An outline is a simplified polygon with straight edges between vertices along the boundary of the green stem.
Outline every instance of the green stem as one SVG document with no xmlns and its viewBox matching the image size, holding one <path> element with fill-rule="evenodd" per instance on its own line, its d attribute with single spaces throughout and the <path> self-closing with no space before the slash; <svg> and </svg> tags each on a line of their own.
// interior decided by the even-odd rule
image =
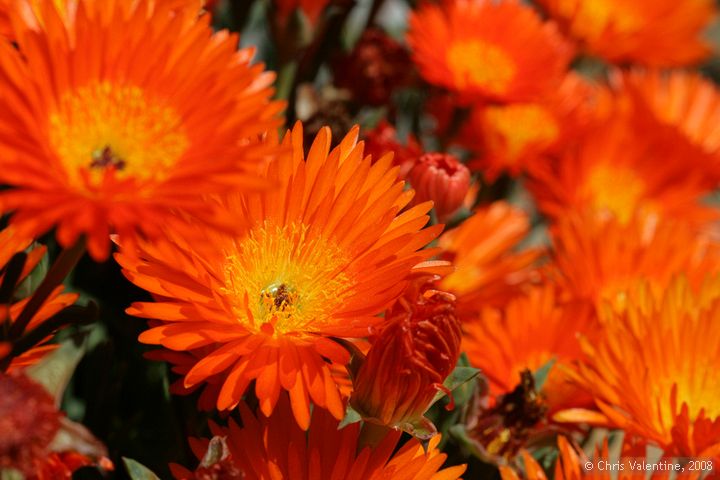
<svg viewBox="0 0 720 480">
<path fill-rule="evenodd" d="M 62 251 L 33 295 L 25 306 L 10 330 L 9 335 L 9 339 L 16 339 L 22 336 L 26 328 L 34 316 L 40 309 L 44 303 L 50 296 L 57 286 L 61 285 L 68 274 L 75 266 L 85 252 L 85 240 L 82 236 L 73 246 Z"/>
</svg>

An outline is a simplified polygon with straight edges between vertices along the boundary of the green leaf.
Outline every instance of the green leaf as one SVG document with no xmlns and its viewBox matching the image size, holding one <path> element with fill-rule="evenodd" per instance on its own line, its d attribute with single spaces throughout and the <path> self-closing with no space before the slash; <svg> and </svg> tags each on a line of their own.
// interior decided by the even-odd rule
<svg viewBox="0 0 720 480">
<path fill-rule="evenodd" d="M 547 379 L 552 368 L 556 362 L 556 358 L 552 358 L 534 373 L 535 389 L 538 391 L 542 390 L 542 388 Z"/>
<path fill-rule="evenodd" d="M 121 457 L 129 474 L 132 480 L 160 480 L 160 478 L 149 469 L 138 462 L 129 458 Z"/>
<path fill-rule="evenodd" d="M 451 392 L 478 376 L 481 370 L 472 367 L 464 366 L 457 366 L 453 371 L 446 379 L 443 384 L 446 389 Z M 435 396 L 430 405 L 434 404 L 447 394 L 440 390 Z"/>
<path fill-rule="evenodd" d="M 338 430 L 343 428 L 348 425 L 361 421 L 362 419 L 361 415 L 348 404 L 345 416 L 342 420 L 338 426 Z"/>
<path fill-rule="evenodd" d="M 32 295 L 45 277 L 49 267 L 49 258 L 46 251 L 41 259 L 35 267 L 29 274 L 16 288 L 15 295 L 19 298 L 26 298 L 32 296 Z M 40 244 L 32 243 L 34 244 L 25 251 L 28 252 Z"/>
<path fill-rule="evenodd" d="M 31 367 L 26 370 L 28 376 L 45 387 L 48 392 L 54 397 L 57 406 L 59 406 L 64 392 L 72 376 L 77 365 L 85 352 L 84 344 L 78 346 L 70 340 L 62 343 L 60 347 L 50 354 L 45 357 L 41 362 Z"/>
<path fill-rule="evenodd" d="M 0 480 L 24 480 L 24 475 L 19 471 L 15 469 L 0 469 Z"/>
</svg>

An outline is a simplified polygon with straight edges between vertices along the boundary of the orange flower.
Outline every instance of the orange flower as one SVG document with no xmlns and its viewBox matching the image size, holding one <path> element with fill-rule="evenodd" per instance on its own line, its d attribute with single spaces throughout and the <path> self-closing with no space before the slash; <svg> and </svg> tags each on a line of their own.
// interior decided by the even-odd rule
<svg viewBox="0 0 720 480">
<path fill-rule="evenodd" d="M 257 136 L 279 124 L 276 114 L 281 105 L 270 102 L 272 74 L 262 73 L 262 65 L 250 66 L 251 50 L 236 51 L 237 38 L 224 32 L 213 34 L 206 15 L 198 19 L 194 8 L 170 13 L 171 4 L 159 1 L 81 0 L 66 21 L 51 3 L 44 3 L 42 19 L 35 27 L 23 22 L 18 11 L 11 11 L 18 50 L 5 41 L 0 48 L 0 182 L 13 188 L 0 194 L 0 210 L 15 210 L 12 221 L 22 232 L 34 237 L 56 226 L 59 244 L 67 247 L 86 233 L 90 255 L 99 260 L 108 257 L 110 232 L 119 233 L 125 245 L 138 235 L 155 237 L 162 226 L 190 217 L 213 227 L 231 227 L 202 196 L 241 188 L 254 190 L 262 185 L 255 172 L 265 149 L 258 146 Z M 72 0 L 63 0 L 60 5 L 69 7 Z"/>
<path fill-rule="evenodd" d="M 614 80 L 620 89 L 626 88 L 644 100 L 656 118 L 662 123 L 678 129 L 687 140 L 712 156 L 712 162 L 706 166 L 716 183 L 720 180 L 720 93 L 713 82 L 696 73 L 678 70 L 667 72 L 656 70 L 635 70 L 628 73 L 615 75 Z"/>
<path fill-rule="evenodd" d="M 428 82 L 454 91 L 468 99 L 531 100 L 559 86 L 571 58 L 571 50 L 551 23 L 544 23 L 533 9 L 515 0 L 492 1 L 488 0 L 451 0 L 438 5 L 426 3 L 410 16 L 408 40 L 421 73 Z"/>
<path fill-rule="evenodd" d="M 458 227 L 443 234 L 439 241 L 439 245 L 444 251 L 444 257 L 452 262 L 457 269 L 440 281 L 440 288 L 456 295 L 458 301 L 457 308 L 463 319 L 473 315 L 488 305 L 498 306 L 502 305 L 519 292 L 534 276 L 533 265 L 542 252 L 536 249 L 530 249 L 517 253 L 512 250 L 524 239 L 530 229 L 529 220 L 524 212 L 503 201 L 499 201 L 479 209 Z"/>
<path fill-rule="evenodd" d="M 468 164 L 471 168 L 479 170 L 489 181 L 493 181 L 504 171 L 515 177 L 524 172 L 530 162 L 547 162 L 544 156 L 565 147 L 569 139 L 579 134 L 589 121 L 590 117 L 588 110 L 594 93 L 594 86 L 576 74 L 568 74 L 558 89 L 535 101 L 522 103 L 477 105 L 473 108 L 458 141 L 475 152 L 479 157 Z"/>
<path fill-rule="evenodd" d="M 554 255 L 550 273 L 576 299 L 585 300 L 598 306 L 607 301 L 620 306 L 625 303 L 627 291 L 642 279 L 648 282 L 659 292 L 666 288 L 673 276 L 682 273 L 688 277 L 694 286 L 698 286 L 709 272 L 717 272 L 720 265 L 720 251 L 714 238 L 717 234 L 707 228 L 699 229 L 684 222 L 637 216 L 625 226 L 616 219 L 602 221 L 590 214 L 572 214 L 559 220 L 551 230 L 554 247 Z"/>
<path fill-rule="evenodd" d="M 431 289 L 431 284 L 425 284 L 411 301 L 402 300 L 386 313 L 387 324 L 379 334 L 353 381 L 354 390 L 349 403 L 367 421 L 390 427 L 404 430 L 420 438 L 433 436 L 436 432 L 434 425 L 424 415 L 430 406 L 438 390 L 443 390 L 443 382 L 456 366 L 460 352 L 461 331 L 459 322 L 454 313 L 454 296 Z"/>
<path fill-rule="evenodd" d="M 367 446 L 362 443 L 360 425 L 356 423 L 339 429 L 337 420 L 323 410 L 314 410 L 308 434 L 294 424 L 287 402 L 282 401 L 271 418 L 259 413 L 257 419 L 243 403 L 239 408 L 242 419 L 242 428 L 232 420 L 227 428 L 211 425 L 211 431 L 216 437 L 225 437 L 228 449 L 225 468 L 237 465 L 248 480 L 285 479 L 310 480 L 319 479 L 342 480 L 458 480 L 467 467 L 463 465 L 441 469 L 447 456 L 439 452 L 437 446 L 440 439 L 439 435 L 430 440 L 426 454 L 418 440 L 411 440 L 395 451 L 401 432 L 389 431 L 376 446 Z M 173 473 L 176 479 L 187 480 L 197 478 L 188 470 L 172 464 Z M 196 442 L 195 453 L 201 458 L 210 442 L 206 441 L 200 444 Z"/>
<path fill-rule="evenodd" d="M 539 0 L 540 4 L 557 20 L 568 34 L 578 40 L 589 53 L 599 56 L 611 62 L 622 63 L 636 63 L 654 66 L 679 66 L 695 63 L 709 56 L 712 48 L 702 37 L 703 32 L 717 14 L 714 0 L 691 0 L 679 2 L 675 0 L 641 0 L 630 2 L 622 0 Z"/>
<path fill-rule="evenodd" d="M 720 287 L 720 277 L 714 277 L 695 292 L 684 278 L 675 279 L 665 291 L 657 295 L 646 283 L 631 292 L 624 308 L 602 308 L 603 336 L 599 342 L 583 341 L 586 362 L 580 368 L 580 382 L 595 397 L 597 405 L 612 425 L 625 430 L 628 435 L 658 444 L 669 455 L 696 457 L 720 457 L 720 377 L 714 373 L 720 362 Z"/>
<path fill-rule="evenodd" d="M 348 363 L 349 353 L 329 337 L 367 337 L 370 328 L 384 322 L 378 315 L 402 293 L 412 273 L 424 271 L 422 262 L 438 252 L 434 249 L 419 250 L 440 233 L 441 225 L 422 230 L 430 204 L 422 204 L 398 214 L 410 201 L 414 192 L 404 190 L 388 155 L 374 163 L 364 156 L 356 128 L 329 153 L 330 140 L 329 128 L 322 129 L 304 160 L 302 127 L 298 126 L 284 138 L 288 151 L 271 163 L 265 176 L 281 187 L 264 194 L 248 194 L 232 200 L 230 208 L 247 227 L 245 233 L 234 238 L 209 235 L 204 241 L 189 241 L 181 235 L 170 234 L 167 241 L 142 242 L 138 252 L 117 256 L 130 280 L 160 297 L 157 303 L 137 303 L 129 309 L 130 314 L 160 320 L 140 337 L 140 341 L 183 352 L 204 347 L 211 351 L 184 376 L 186 388 L 219 376 L 223 379 L 216 406 L 223 411 L 235 407 L 252 380 L 263 412 L 270 416 L 282 390 L 289 390 L 295 417 L 303 429 L 309 426 L 309 402 L 330 410 L 336 418 L 342 418 L 345 410 L 329 365 Z M 436 262 L 430 265 L 442 272 L 448 268 Z"/>
<path fill-rule="evenodd" d="M 529 186 L 542 212 L 554 218 L 564 215 L 569 210 L 593 209 L 602 217 L 615 216 L 625 223 L 637 212 L 655 213 L 685 219 L 708 220 L 708 209 L 700 204 L 702 197 L 714 188 L 714 182 L 709 181 L 702 167 L 707 168 L 708 156 L 699 148 L 691 144 L 676 128 L 660 123 L 647 108 L 629 92 L 617 92 L 610 101 L 611 105 L 601 113 L 602 118 L 577 139 L 577 144 L 567 149 L 553 162 L 536 163 L 530 166 L 531 181 Z"/>
<path fill-rule="evenodd" d="M 594 315 L 587 305 L 565 302 L 560 298 L 557 289 L 550 284 L 533 288 L 526 294 L 514 298 L 502 309 L 484 309 L 480 317 L 464 322 L 463 349 L 474 367 L 480 368 L 489 381 L 491 395 L 506 394 L 514 389 L 522 372 L 526 370 L 536 372 L 551 361 L 555 361 L 541 390 L 546 399 L 550 414 L 564 408 L 588 406 L 592 400 L 571 382 L 567 370 L 573 368 L 573 363 L 582 358 L 578 335 L 592 335 L 597 328 Z"/>
<path fill-rule="evenodd" d="M 461 207 L 470 188 L 470 172 L 467 167 L 451 154 L 439 153 L 426 153 L 419 158 L 406 177 L 417 193 L 416 202 L 433 201 L 435 211 L 440 222 L 446 222 Z"/>
</svg>

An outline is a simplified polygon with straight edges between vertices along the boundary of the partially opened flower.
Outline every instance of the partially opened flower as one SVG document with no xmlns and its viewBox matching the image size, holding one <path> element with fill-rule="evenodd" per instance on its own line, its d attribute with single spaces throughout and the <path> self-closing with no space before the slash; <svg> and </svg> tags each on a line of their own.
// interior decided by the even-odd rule
<svg viewBox="0 0 720 480">
<path fill-rule="evenodd" d="M 427 2 L 410 16 L 408 40 L 421 73 L 428 82 L 456 92 L 468 100 L 493 99 L 504 101 L 530 100 L 557 87 L 561 81 L 571 58 L 571 50 L 552 23 L 545 23 L 533 9 L 515 0 L 492 1 L 488 0 L 450 0 L 437 5 Z"/>
<path fill-rule="evenodd" d="M 437 433 L 434 425 L 424 417 L 438 391 L 444 390 L 443 383 L 455 367 L 459 357 L 461 336 L 460 323 L 454 312 L 454 296 L 434 290 L 426 284 L 414 298 L 401 301 L 386 313 L 387 323 L 378 335 L 353 380 L 354 390 L 349 403 L 367 421 L 406 431 L 420 438 L 428 438 Z"/>
<path fill-rule="evenodd" d="M 353 130 L 331 152 L 329 129 L 323 128 L 304 158 L 302 128 L 298 125 L 284 140 L 287 149 L 269 165 L 265 177 L 280 186 L 272 191 L 233 197 L 229 205 L 237 221 L 247 227 L 243 234 L 234 237 L 209 235 L 199 243 L 171 233 L 165 241 L 143 242 L 137 252 L 117 257 L 131 281 L 157 295 L 158 302 L 133 304 L 129 313 L 157 320 L 139 339 L 145 343 L 162 345 L 171 350 L 188 351 L 206 348 L 206 354 L 184 375 L 186 388 L 220 376 L 222 384 L 216 403 L 221 411 L 235 407 L 253 380 L 262 411 L 270 416 L 283 389 L 289 392 L 296 420 L 305 429 L 309 425 L 310 401 L 341 419 L 345 411 L 330 364 L 345 365 L 350 354 L 330 337 L 360 338 L 368 336 L 370 329 L 385 322 L 379 315 L 402 293 L 412 275 L 428 270 L 444 272 L 448 267 L 442 262 L 422 263 L 436 253 L 438 249 L 422 249 L 441 232 L 441 225 L 424 229 L 430 204 L 421 204 L 400 213 L 413 197 L 411 189 L 405 192 L 388 155 L 373 163 L 357 142 L 358 130 Z"/>
<path fill-rule="evenodd" d="M 133 1 L 63 0 L 44 3 L 35 25 L 26 20 L 19 9 L 10 11 L 17 48 L 4 41 L 0 46 L 0 182 L 11 188 L 0 193 L 0 210 L 15 212 L 11 220 L 22 232 L 34 237 L 56 226 L 58 242 L 66 248 L 86 234 L 88 250 L 95 259 L 105 259 L 109 252 L 109 233 L 118 233 L 126 244 L 138 236 L 156 236 L 162 226 L 190 217 L 214 228 L 233 228 L 203 196 L 239 189 L 256 189 L 265 186 L 257 177 L 258 164 L 265 158 L 258 136 L 280 124 L 276 114 L 282 105 L 270 102 L 272 75 L 262 71 L 262 65 L 250 66 L 251 50 L 236 51 L 237 38 L 224 32 L 213 33 L 207 16 L 198 17 L 196 8 L 176 9 L 173 2 L 143 0 Z"/>
<path fill-rule="evenodd" d="M 269 418 L 260 413 L 255 417 L 244 404 L 240 405 L 242 427 L 232 420 L 227 428 L 211 425 L 212 432 L 217 438 L 225 437 L 228 452 L 224 460 L 226 472 L 229 467 L 235 467 L 243 473 L 245 479 L 306 480 L 324 479 L 331 480 L 455 480 L 466 470 L 464 465 L 442 468 L 447 456 L 438 450 L 439 435 L 430 441 L 426 452 L 417 440 L 410 440 L 397 449 L 400 432 L 389 431 L 374 446 L 362 443 L 361 425 L 357 423 L 338 429 L 338 421 L 324 410 L 313 410 L 309 432 L 304 432 L 294 424 L 291 413 L 286 401 L 282 401 L 273 415 Z M 201 479 L 186 469 L 173 465 L 172 469 L 176 479 L 187 480 Z M 210 442 L 195 442 L 195 450 L 198 457 L 202 457 Z"/>
<path fill-rule="evenodd" d="M 607 416 L 610 425 L 620 428 L 637 440 L 654 443 L 662 448 L 667 456 L 720 457 L 720 377 L 714 373 L 720 360 L 720 280 L 715 276 L 695 292 L 683 278 L 675 279 L 665 291 L 657 294 L 647 285 L 641 285 L 630 293 L 624 309 L 617 309 L 608 305 L 602 310 L 603 334 L 600 341 L 583 343 L 587 361 L 581 366 L 579 378 L 583 387 L 592 393 L 600 410 Z"/>
<path fill-rule="evenodd" d="M 514 298 L 502 309 L 484 309 L 479 317 L 464 321 L 463 349 L 474 367 L 480 368 L 489 381 L 490 393 L 497 396 L 514 390 L 521 373 L 526 370 L 537 372 L 544 368 L 551 367 L 541 390 L 546 399 L 550 414 L 561 409 L 591 405 L 591 398 L 574 384 L 567 372 L 582 356 L 579 340 L 580 335 L 591 337 L 598 328 L 594 314 L 589 305 L 562 299 L 558 288 L 550 284 L 531 288 L 528 293 Z"/>
<path fill-rule="evenodd" d="M 633 63 L 654 66 L 681 66 L 699 62 L 711 55 L 711 45 L 702 35 L 717 14 L 714 0 L 691 0 L 679 2 L 675 0 L 641 0 L 629 2 L 622 0 L 539 0 L 539 2 L 569 35 L 577 39 L 588 53 L 599 56 L 606 60 L 620 64 Z"/>
<path fill-rule="evenodd" d="M 440 288 L 457 296 L 457 310 L 463 320 L 469 315 L 473 315 L 478 312 L 485 306 L 497 306 L 502 305 L 516 294 L 536 277 L 534 265 L 542 253 L 539 249 L 515 250 L 531 229 L 528 216 L 521 210 L 503 201 L 499 201 L 479 209 L 459 226 L 443 234 L 439 241 L 439 246 L 444 250 L 443 257 L 453 262 L 456 270 L 441 280 Z"/>
</svg>

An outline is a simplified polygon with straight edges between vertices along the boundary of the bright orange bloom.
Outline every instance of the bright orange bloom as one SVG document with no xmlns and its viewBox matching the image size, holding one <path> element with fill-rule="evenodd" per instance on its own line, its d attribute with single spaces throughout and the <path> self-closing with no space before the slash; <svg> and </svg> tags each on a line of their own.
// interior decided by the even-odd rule
<svg viewBox="0 0 720 480">
<path fill-rule="evenodd" d="M 454 296 L 431 289 L 427 284 L 408 301 L 404 298 L 385 314 L 388 322 L 373 343 L 365 360 L 356 373 L 353 382 L 354 390 L 349 403 L 367 421 L 394 428 L 404 430 L 417 437 L 430 437 L 436 433 L 435 427 L 424 415 L 449 374 L 454 370 L 459 357 L 461 336 L 460 323 L 454 312 Z"/>
<path fill-rule="evenodd" d="M 360 423 L 355 423 L 338 430 L 338 421 L 326 412 L 318 409 L 313 411 L 309 432 L 304 432 L 294 424 L 287 402 L 282 401 L 271 418 L 259 413 L 257 419 L 243 403 L 239 408 L 242 419 L 242 428 L 232 420 L 227 428 L 211 425 L 211 431 L 217 437 L 225 437 L 230 455 L 226 460 L 240 469 L 248 480 L 316 480 L 458 480 L 467 467 L 463 465 L 441 469 L 447 456 L 438 450 L 439 435 L 431 439 L 426 454 L 418 440 L 410 440 L 395 452 L 401 432 L 389 431 L 376 446 L 365 446 L 360 443 Z M 197 478 L 191 472 L 173 464 L 172 468 L 175 479 L 186 480 Z M 204 455 L 208 441 L 195 444 L 195 452 L 200 458 Z"/>
<path fill-rule="evenodd" d="M 716 183 L 720 180 L 720 93 L 714 83 L 697 73 L 680 70 L 665 72 L 657 70 L 634 70 L 629 73 L 616 75 L 614 80 L 619 84 L 619 88 L 626 88 L 643 99 L 657 119 L 664 124 L 677 128 L 687 140 L 712 156 L 712 162 L 706 166 Z"/>
<path fill-rule="evenodd" d="M 507 101 L 531 100 L 559 86 L 571 58 L 571 50 L 552 23 L 545 23 L 533 9 L 516 0 L 493 1 L 489 0 L 451 0 L 438 5 L 427 2 L 410 16 L 408 41 L 421 74 L 429 82 L 456 92 L 466 99 L 493 99 Z"/>
<path fill-rule="evenodd" d="M 679 66 L 695 63 L 709 56 L 711 52 L 710 45 L 702 38 L 703 32 L 717 14 L 714 0 L 639 0 L 635 1 L 615 0 L 538 0 L 553 18 L 557 20 L 568 34 L 578 40 L 589 53 L 599 56 L 611 62 L 622 63 L 635 63 L 653 66 Z"/>
<path fill-rule="evenodd" d="M 62 293 L 64 288 L 60 285 L 50 295 L 20 334 L 28 333 L 57 313 L 74 303 L 79 298 L 77 294 Z M 0 270 L 4 270 L 0 275 L 0 284 L 6 281 L 7 267 L 8 263 L 15 254 L 22 252 L 30 247 L 31 240 L 17 233 L 16 229 L 11 226 L 0 231 Z M 50 339 L 44 339 L 36 346 L 13 358 L 10 363 L 9 371 L 34 364 L 41 360 L 45 355 L 58 347 L 53 344 L 44 344 Z M 36 267 L 45 254 L 46 247 L 34 247 L 28 252 L 20 273 L 15 282 L 15 287 L 26 278 Z M 9 317 L 9 325 L 14 324 L 28 302 L 28 298 L 22 300 L 4 304 L 0 300 L 0 325 Z M 11 352 L 12 347 L 8 346 L 7 350 L 0 352 L 0 361 Z M 16 339 L 3 338 L 4 334 L 0 332 L 0 344 Z"/>
<path fill-rule="evenodd" d="M 553 263 L 550 267 L 551 273 L 574 298 L 587 301 L 598 306 L 607 301 L 619 305 L 624 303 L 627 292 L 641 279 L 647 281 L 658 291 L 662 291 L 676 274 L 684 273 L 695 287 L 699 285 L 708 273 L 717 272 L 720 267 L 720 250 L 713 231 L 706 229 L 699 229 L 684 222 L 637 216 L 625 225 L 616 219 L 603 221 L 590 214 L 580 215 L 572 214 L 559 220 L 550 230 L 554 246 Z"/>
<path fill-rule="evenodd" d="M 280 104 L 270 103 L 272 74 L 262 72 L 262 65 L 250 66 L 251 50 L 236 51 L 237 37 L 223 32 L 213 34 L 207 15 L 198 19 L 195 8 L 170 12 L 171 5 L 161 1 L 81 0 L 66 21 L 50 2 L 43 4 L 43 14 L 34 26 L 20 20 L 20 12 L 11 11 L 18 50 L 5 41 L 0 46 L 0 182 L 12 188 L 0 194 L 0 210 L 15 211 L 12 222 L 25 233 L 35 237 L 56 225 L 59 244 L 68 247 L 82 234 L 88 235 L 88 250 L 96 260 L 108 257 L 110 232 L 119 233 L 125 245 L 139 235 L 153 238 L 164 225 L 190 217 L 212 226 L 231 227 L 202 196 L 237 189 L 254 189 L 263 186 L 256 173 L 265 149 L 259 147 L 258 135 L 277 126 Z M 69 6 L 72 0 L 64 0 L 60 5 Z"/>
<path fill-rule="evenodd" d="M 674 127 L 662 124 L 643 104 L 627 92 L 617 92 L 608 108 L 594 127 L 589 129 L 576 140 L 578 144 L 566 149 L 554 162 L 537 163 L 530 166 L 531 181 L 529 187 L 543 213 L 554 218 L 565 215 L 568 210 L 594 209 L 602 217 L 614 216 L 627 223 L 636 212 L 654 213 L 685 219 L 708 220 L 709 210 L 700 204 L 701 198 L 715 187 L 702 169 L 710 161 L 706 153 L 691 143 Z"/>
<path fill-rule="evenodd" d="M 188 243 L 182 235 L 170 234 L 167 241 L 142 242 L 138 252 L 117 256 L 130 280 L 160 297 L 156 303 L 136 303 L 128 313 L 158 320 L 139 340 L 182 352 L 207 347 L 208 353 L 184 376 L 186 388 L 219 376 L 223 379 L 216 406 L 222 411 L 236 406 L 252 380 L 263 412 L 270 416 L 282 390 L 289 390 L 295 417 L 303 429 L 309 426 L 309 403 L 329 409 L 336 418 L 343 418 L 344 409 L 336 381 L 331 374 L 330 363 L 345 365 L 349 360 L 349 353 L 329 337 L 359 338 L 368 336 L 371 328 L 384 322 L 378 315 L 401 294 L 413 273 L 425 271 L 421 263 L 437 253 L 437 249 L 420 250 L 440 233 L 442 225 L 421 229 L 428 221 L 429 202 L 398 213 L 412 200 L 413 192 L 404 190 L 388 155 L 373 163 L 370 157 L 364 157 L 356 128 L 331 152 L 329 128 L 322 129 L 304 160 L 302 126 L 298 126 L 285 136 L 285 152 L 269 165 L 265 177 L 280 187 L 266 193 L 248 194 L 233 200 L 230 209 L 248 227 L 244 234 L 233 238 L 208 235 L 204 241 Z M 443 272 L 448 266 L 436 262 L 430 265 Z"/>
<path fill-rule="evenodd" d="M 625 308 L 602 308 L 603 336 L 599 342 L 583 341 L 586 362 L 580 366 L 580 383 L 595 397 L 597 405 L 612 425 L 625 430 L 628 435 L 657 444 L 669 455 L 693 457 L 720 457 L 720 377 L 716 373 L 720 358 L 720 277 L 714 277 L 695 292 L 684 278 L 675 279 L 664 292 L 657 294 L 646 284 L 630 292 Z"/>
<path fill-rule="evenodd" d="M 539 249 L 528 249 L 521 252 L 513 251 L 526 236 L 530 229 L 529 219 L 524 212 L 501 200 L 488 206 L 480 208 L 459 226 L 443 234 L 439 241 L 439 246 L 443 249 L 445 258 L 451 261 L 456 268 L 454 272 L 446 276 L 440 283 L 440 289 L 453 293 L 457 298 L 457 309 L 463 319 L 478 312 L 485 306 L 501 306 L 518 292 L 535 277 L 534 264 L 541 254 Z"/>
<path fill-rule="evenodd" d="M 531 289 L 527 294 L 514 298 L 502 309 L 484 309 L 479 318 L 463 322 L 463 348 L 473 366 L 481 369 L 490 382 L 490 394 L 497 395 L 508 393 L 514 389 L 522 372 L 526 370 L 536 372 L 551 361 L 555 361 L 541 390 L 547 402 L 550 413 L 564 408 L 588 406 L 592 400 L 571 382 L 567 372 L 582 355 L 578 335 L 590 336 L 598 329 L 592 310 L 586 305 L 564 301 L 559 298 L 558 290 L 550 284 Z"/>
<path fill-rule="evenodd" d="M 515 177 L 526 170 L 528 163 L 540 161 L 547 161 L 544 156 L 567 146 L 567 141 L 578 134 L 591 118 L 589 110 L 594 92 L 594 86 L 576 74 L 568 74 L 558 88 L 544 97 L 532 102 L 504 104 L 477 105 L 473 108 L 467 121 L 460 134 L 459 142 L 475 152 L 478 158 L 470 162 L 469 166 L 482 172 L 488 180 L 493 181 L 504 171 Z"/>
</svg>

